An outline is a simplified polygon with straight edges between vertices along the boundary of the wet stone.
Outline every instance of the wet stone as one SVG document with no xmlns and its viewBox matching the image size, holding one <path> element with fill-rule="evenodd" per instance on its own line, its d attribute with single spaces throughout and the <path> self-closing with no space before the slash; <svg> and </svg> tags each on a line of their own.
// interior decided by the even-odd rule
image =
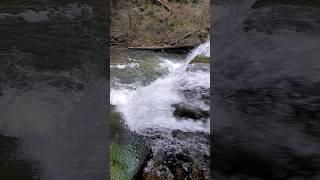
<svg viewBox="0 0 320 180">
<path fill-rule="evenodd" d="M 195 107 L 189 106 L 187 106 L 178 104 L 174 104 L 171 106 L 175 108 L 175 109 L 173 113 L 174 116 L 178 118 L 188 118 L 196 120 L 203 120 L 205 121 L 210 115 L 209 111 L 201 110 L 203 109 Z"/>
<path fill-rule="evenodd" d="M 194 180 L 209 180 L 209 174 L 208 169 L 204 168 L 201 164 L 204 163 L 208 163 L 208 159 L 207 162 L 204 157 L 200 157 L 196 159 L 195 156 L 190 154 L 190 152 L 177 152 L 174 150 L 171 151 L 170 150 L 156 154 L 155 154 L 153 158 L 145 169 L 143 175 L 144 179 L 160 179 L 181 180 L 185 179 Z"/>
</svg>

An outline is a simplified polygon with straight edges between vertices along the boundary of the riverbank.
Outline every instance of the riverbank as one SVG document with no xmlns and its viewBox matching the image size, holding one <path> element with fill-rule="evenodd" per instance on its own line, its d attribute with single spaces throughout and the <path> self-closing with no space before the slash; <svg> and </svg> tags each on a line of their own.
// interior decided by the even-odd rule
<svg viewBox="0 0 320 180">
<path fill-rule="evenodd" d="M 195 47 L 207 41 L 210 33 L 210 0 L 192 0 L 178 1 L 160 0 L 144 0 L 128 1 L 122 0 L 120 1 L 112 1 L 111 30 L 111 45 L 121 44 L 131 47 L 155 47 L 164 46 L 168 47 L 189 46 Z"/>
</svg>

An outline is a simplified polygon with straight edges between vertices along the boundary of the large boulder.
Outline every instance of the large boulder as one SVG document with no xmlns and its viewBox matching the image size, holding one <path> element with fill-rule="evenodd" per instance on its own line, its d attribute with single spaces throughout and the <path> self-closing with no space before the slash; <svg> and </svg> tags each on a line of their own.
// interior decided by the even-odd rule
<svg viewBox="0 0 320 180">
<path fill-rule="evenodd" d="M 210 114 L 209 111 L 207 111 L 197 107 L 189 106 L 181 104 L 174 104 L 171 106 L 175 108 L 175 109 L 173 113 L 174 116 L 178 118 L 183 118 L 197 120 L 201 120 L 206 121 L 208 117 L 209 119 Z"/>
<path fill-rule="evenodd" d="M 117 143 L 111 143 L 110 148 L 111 167 L 110 170 L 111 176 L 111 180 L 132 180 L 138 173 L 141 167 L 148 158 L 150 156 L 151 152 L 149 148 L 144 144 L 140 143 L 134 143 L 130 142 L 132 143 L 123 143 L 125 144 Z"/>
</svg>

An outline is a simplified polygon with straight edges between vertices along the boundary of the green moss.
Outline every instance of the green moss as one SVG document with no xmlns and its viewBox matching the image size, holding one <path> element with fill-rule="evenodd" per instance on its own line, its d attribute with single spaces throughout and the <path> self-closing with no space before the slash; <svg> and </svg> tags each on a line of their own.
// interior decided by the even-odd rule
<svg viewBox="0 0 320 180">
<path fill-rule="evenodd" d="M 208 57 L 201 55 L 199 55 L 195 57 L 191 62 L 192 63 L 210 63 L 210 57 Z"/>
<path fill-rule="evenodd" d="M 110 115 L 110 123 L 109 121 L 111 134 L 110 155 L 110 166 L 111 180 L 132 180 L 134 176 L 135 176 L 148 155 L 149 151 L 143 139 L 134 133 L 129 131 L 122 122 L 122 118 L 120 113 L 111 110 Z"/>
<path fill-rule="evenodd" d="M 110 168 L 111 178 L 111 180 L 132 180 L 135 175 L 140 167 L 141 163 L 141 157 L 143 153 L 141 149 L 141 146 L 137 144 L 122 144 L 112 143 L 110 146 L 111 170 Z"/>
</svg>

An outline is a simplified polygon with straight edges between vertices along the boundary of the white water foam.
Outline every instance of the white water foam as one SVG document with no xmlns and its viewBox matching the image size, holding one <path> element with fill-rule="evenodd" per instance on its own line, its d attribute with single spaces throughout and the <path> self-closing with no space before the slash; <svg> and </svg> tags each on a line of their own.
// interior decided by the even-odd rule
<svg viewBox="0 0 320 180">
<path fill-rule="evenodd" d="M 110 65 L 111 68 L 125 69 L 126 68 L 138 68 L 140 66 L 139 63 L 127 63 L 129 64 L 124 64 Z"/>
<path fill-rule="evenodd" d="M 210 56 L 210 42 L 206 42 L 195 49 L 189 54 L 184 62 L 175 62 L 169 59 L 162 59 L 160 66 L 163 68 L 167 68 L 169 72 L 166 76 L 159 78 L 147 86 L 142 86 L 138 87 L 134 90 L 126 88 L 116 89 L 111 89 L 111 104 L 116 106 L 117 110 L 122 113 L 126 124 L 132 131 L 141 132 L 146 129 L 153 128 L 178 129 L 190 131 L 202 131 L 209 132 L 209 120 L 205 123 L 198 121 L 198 122 L 191 120 L 177 120 L 173 115 L 174 108 L 170 105 L 177 104 L 187 101 L 185 97 L 179 93 L 179 90 L 188 89 L 199 87 L 210 88 L 210 76 L 209 72 L 198 71 L 194 72 L 187 72 L 186 70 L 187 66 L 192 59 L 198 55 Z M 206 110 L 209 110 L 209 106 L 193 100 L 193 104 Z"/>
<path fill-rule="evenodd" d="M 189 62 L 198 55 L 202 55 L 208 57 L 210 57 L 210 41 L 205 42 L 207 43 L 202 44 L 192 51 L 187 57 L 187 63 L 191 63 Z"/>
<path fill-rule="evenodd" d="M 180 62 L 173 62 L 172 60 L 166 59 L 161 59 L 162 62 L 159 64 L 161 68 L 167 69 L 170 71 L 168 72 L 173 72 L 178 69 L 182 67 L 183 64 Z"/>
</svg>

